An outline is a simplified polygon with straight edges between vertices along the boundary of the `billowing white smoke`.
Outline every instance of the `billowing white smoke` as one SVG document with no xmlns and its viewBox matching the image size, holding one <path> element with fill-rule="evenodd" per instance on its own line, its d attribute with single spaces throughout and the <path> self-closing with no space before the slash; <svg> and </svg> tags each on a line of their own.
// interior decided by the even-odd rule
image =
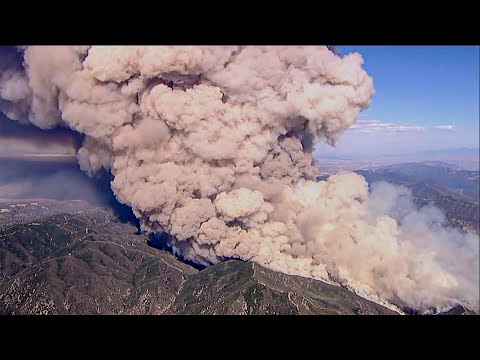
<svg viewBox="0 0 480 360">
<path fill-rule="evenodd" d="M 172 246 L 176 252 L 199 263 L 210 264 L 231 257 L 255 261 L 275 270 L 341 283 L 367 296 L 422 310 L 447 307 L 460 302 L 478 308 L 478 237 L 443 229 L 436 225 L 442 217 L 433 208 L 415 210 L 402 190 L 381 184 L 369 196 L 367 183 L 362 177 L 352 173 L 339 174 L 320 182 L 313 181 L 316 171 L 311 155 L 315 141 L 322 140 L 333 145 L 343 131 L 354 123 L 360 111 L 369 105 L 374 91 L 372 80 L 362 68 L 363 58 L 357 53 L 340 58 L 324 47 L 236 47 L 145 46 L 43 47 L 21 47 L 22 66 L 9 51 L 0 64 L 0 109 L 12 119 L 28 120 L 43 129 L 62 124 L 87 135 L 78 155 L 81 168 L 92 175 L 104 167 L 113 173 L 112 188 L 119 200 L 131 206 L 145 231 L 166 232 L 174 236 Z M 406 204 L 411 211 L 406 215 L 397 210 Z"/>
</svg>

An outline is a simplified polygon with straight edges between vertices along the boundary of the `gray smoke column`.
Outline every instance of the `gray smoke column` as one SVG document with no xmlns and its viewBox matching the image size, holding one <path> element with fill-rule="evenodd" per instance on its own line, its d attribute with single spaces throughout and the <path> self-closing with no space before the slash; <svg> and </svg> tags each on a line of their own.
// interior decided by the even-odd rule
<svg viewBox="0 0 480 360">
<path fill-rule="evenodd" d="M 81 169 L 92 175 L 104 168 L 113 174 L 112 189 L 120 201 L 131 206 L 144 231 L 171 233 L 174 252 L 199 263 L 210 264 L 232 257 L 255 261 L 275 270 L 342 284 L 369 298 L 422 310 L 447 307 L 459 302 L 478 309 L 478 238 L 435 227 L 441 217 L 433 210 L 412 209 L 412 216 L 395 217 L 396 203 L 406 201 L 402 190 L 381 186 L 370 193 L 364 178 L 351 172 L 332 176 L 326 181 L 315 182 L 316 168 L 311 157 L 315 143 L 321 140 L 333 145 L 343 132 L 354 123 L 360 111 L 369 106 L 374 91 L 372 78 L 362 69 L 363 59 L 357 52 L 340 58 L 326 47 L 150 46 L 47 47 L 33 46 L 6 50 L 0 62 L 0 109 L 12 119 L 30 122 L 45 130 L 63 124 L 87 136 L 78 154 Z"/>
</svg>

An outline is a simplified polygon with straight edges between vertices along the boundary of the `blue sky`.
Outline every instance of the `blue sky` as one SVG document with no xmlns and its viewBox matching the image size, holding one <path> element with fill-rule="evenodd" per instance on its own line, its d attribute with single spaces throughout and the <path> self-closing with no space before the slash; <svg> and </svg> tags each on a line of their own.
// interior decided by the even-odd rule
<svg viewBox="0 0 480 360">
<path fill-rule="evenodd" d="M 361 153 L 367 155 L 398 153 L 465 147 L 479 147 L 479 46 L 341 46 L 337 48 L 343 54 L 358 52 L 363 55 L 367 72 L 373 77 L 376 91 L 370 108 L 361 113 L 359 125 L 344 134 L 335 150 L 328 149 L 327 146 L 320 146 L 318 151 L 339 154 Z"/>
</svg>

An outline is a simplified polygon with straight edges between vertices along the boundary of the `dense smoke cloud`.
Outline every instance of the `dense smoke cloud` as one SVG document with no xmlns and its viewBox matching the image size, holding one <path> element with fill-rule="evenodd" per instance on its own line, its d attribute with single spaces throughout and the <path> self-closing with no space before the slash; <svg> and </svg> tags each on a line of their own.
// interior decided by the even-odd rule
<svg viewBox="0 0 480 360">
<path fill-rule="evenodd" d="M 87 136 L 78 154 L 81 169 L 92 175 L 105 168 L 113 174 L 112 189 L 120 201 L 131 206 L 144 231 L 171 233 L 174 252 L 202 264 L 214 263 L 230 257 L 256 261 L 274 270 L 338 282 L 368 297 L 422 310 L 445 307 L 461 302 L 478 308 L 478 238 L 438 228 L 441 217 L 435 210 L 410 208 L 410 215 L 398 215 L 397 202 L 410 204 L 402 190 L 380 185 L 369 196 L 368 185 L 360 175 L 348 173 L 331 176 L 327 181 L 316 182 L 312 153 L 317 140 L 334 144 L 344 131 L 354 124 L 360 111 L 369 106 L 374 90 L 372 80 L 362 68 L 363 58 L 355 53 L 340 58 L 325 47 L 149 46 L 31 47 L 5 50 L 0 65 L 0 110 L 13 120 L 29 122 L 45 130 L 64 124 Z"/>
</svg>

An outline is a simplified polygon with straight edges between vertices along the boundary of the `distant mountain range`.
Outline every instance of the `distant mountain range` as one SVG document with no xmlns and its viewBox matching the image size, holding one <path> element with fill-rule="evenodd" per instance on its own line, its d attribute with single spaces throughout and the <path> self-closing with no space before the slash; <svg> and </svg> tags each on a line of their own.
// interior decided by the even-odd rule
<svg viewBox="0 0 480 360">
<path fill-rule="evenodd" d="M 480 167 L 480 148 L 458 148 L 456 149 L 434 150 L 410 153 L 412 154 L 395 155 L 387 156 L 393 158 L 403 159 L 403 162 L 434 161 L 440 161 L 451 165 L 455 165 L 461 169 L 478 171 Z"/>
<path fill-rule="evenodd" d="M 368 155 L 357 153 L 347 154 L 339 153 L 317 154 L 317 159 L 321 168 L 325 163 L 340 162 L 349 164 L 350 168 L 355 168 L 355 163 L 362 166 L 366 163 L 377 163 L 383 166 L 399 163 L 418 162 L 424 162 L 437 161 L 466 170 L 478 171 L 480 168 L 480 148 L 453 148 L 455 149 L 434 150 L 397 154 L 393 153 L 389 154 L 376 154 Z"/>
<path fill-rule="evenodd" d="M 360 173 L 381 175 L 388 178 L 390 176 L 392 182 L 409 185 L 412 183 L 417 183 L 422 182 L 434 184 L 445 195 L 457 196 L 464 199 L 473 201 L 478 203 L 480 190 L 479 177 L 479 171 L 459 170 L 440 162 L 432 162 L 428 163 L 410 163 L 394 164 L 387 167 L 371 170 L 359 170 Z"/>
</svg>

